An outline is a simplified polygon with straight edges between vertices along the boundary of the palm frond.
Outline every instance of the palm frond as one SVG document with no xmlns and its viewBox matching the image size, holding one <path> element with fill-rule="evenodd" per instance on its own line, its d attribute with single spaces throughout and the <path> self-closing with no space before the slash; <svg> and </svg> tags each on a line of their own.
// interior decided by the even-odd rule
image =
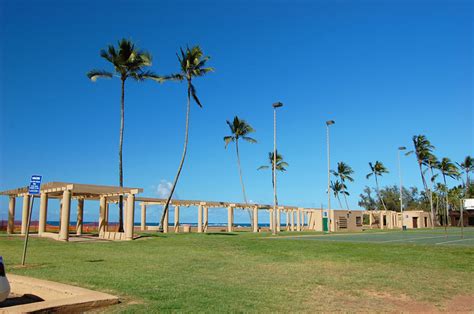
<svg viewBox="0 0 474 314">
<path fill-rule="evenodd" d="M 107 71 L 103 70 L 92 70 L 87 73 L 87 77 L 92 81 L 94 82 L 99 78 L 112 78 L 113 76 L 113 74 Z"/>
<path fill-rule="evenodd" d="M 232 136 L 226 136 L 222 139 L 225 141 L 225 147 L 226 149 L 229 143 L 234 141 L 236 139 Z"/>
<path fill-rule="evenodd" d="M 190 91 L 193 98 L 198 105 L 198 106 L 202 108 L 202 105 L 200 101 L 197 96 L 196 91 L 196 90 L 193 84 L 189 84 Z"/>
<path fill-rule="evenodd" d="M 257 140 L 254 139 L 250 137 L 244 136 L 241 138 L 248 142 L 253 143 L 257 143 Z"/>
<path fill-rule="evenodd" d="M 258 170 L 267 169 L 270 167 L 265 165 L 264 166 L 260 166 L 260 167 L 256 169 Z"/>
</svg>

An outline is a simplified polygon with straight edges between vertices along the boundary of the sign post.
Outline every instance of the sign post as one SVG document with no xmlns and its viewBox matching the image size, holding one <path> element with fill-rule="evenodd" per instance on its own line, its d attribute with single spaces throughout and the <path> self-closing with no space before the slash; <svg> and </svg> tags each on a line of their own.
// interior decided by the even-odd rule
<svg viewBox="0 0 474 314">
<path fill-rule="evenodd" d="M 32 175 L 31 178 L 28 190 L 28 194 L 30 197 L 30 203 L 28 211 L 27 220 L 27 225 L 26 229 L 24 247 L 23 249 L 22 262 L 23 267 L 25 264 L 27 248 L 29 236 L 29 231 L 31 220 L 32 212 L 34 201 L 34 197 L 40 194 L 40 192 L 42 177 L 41 175 Z"/>
</svg>

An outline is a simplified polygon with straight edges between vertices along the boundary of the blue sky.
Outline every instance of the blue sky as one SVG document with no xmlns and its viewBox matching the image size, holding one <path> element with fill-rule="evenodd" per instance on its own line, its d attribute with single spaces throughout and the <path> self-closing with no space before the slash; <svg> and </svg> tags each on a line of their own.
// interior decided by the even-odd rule
<svg viewBox="0 0 474 314">
<path fill-rule="evenodd" d="M 383 185 L 398 184 L 397 146 L 411 146 L 411 136 L 424 133 L 436 147 L 436 155 L 457 161 L 474 152 L 473 135 L 473 5 L 471 1 L 110 1 L 13 1 L 0 0 L 0 190 L 26 185 L 32 173 L 42 174 L 45 180 L 114 185 L 118 183 L 118 142 L 120 99 L 120 82 L 116 80 L 89 81 L 84 74 L 92 68 L 112 69 L 99 55 L 100 49 L 124 37 L 130 39 L 154 56 L 152 70 L 160 74 L 174 73 L 178 67 L 175 54 L 180 46 L 199 44 L 211 58 L 209 63 L 217 71 L 194 81 L 204 108 L 192 107 L 188 156 L 176 191 L 180 199 L 242 201 L 234 147 L 225 150 L 222 137 L 230 133 L 225 121 L 237 115 L 246 120 L 256 129 L 257 144 L 241 144 L 242 165 L 248 196 L 253 202 L 272 203 L 271 172 L 255 170 L 266 161 L 273 144 L 271 103 L 281 100 L 285 105 L 278 113 L 278 148 L 290 165 L 287 172 L 279 176 L 279 203 L 309 207 L 326 205 L 326 176 L 325 121 L 332 118 L 337 123 L 331 128 L 332 166 L 342 160 L 353 167 L 355 182 L 349 185 L 351 207 L 356 208 L 361 189 L 374 183 L 365 179 L 369 161 L 381 160 L 391 172 L 380 180 Z M 147 196 L 156 196 L 160 182 L 172 181 L 178 165 L 183 142 L 186 95 L 185 84 L 129 81 L 126 88 L 126 120 L 124 146 L 124 165 L 125 185 L 143 187 Z M 401 159 L 405 185 L 422 187 L 414 156 Z M 90 202 L 86 211 L 86 220 L 96 220 L 98 204 Z M 7 198 L 0 199 L 0 219 L 6 219 Z M 211 221 L 225 221 L 223 210 L 211 215 Z M 189 211 L 182 218 L 192 220 L 195 215 Z M 156 212 L 149 214 L 149 220 L 159 220 Z M 17 218 L 20 214 L 20 200 L 17 205 Z M 49 220 L 55 216 L 53 208 Z"/>
</svg>

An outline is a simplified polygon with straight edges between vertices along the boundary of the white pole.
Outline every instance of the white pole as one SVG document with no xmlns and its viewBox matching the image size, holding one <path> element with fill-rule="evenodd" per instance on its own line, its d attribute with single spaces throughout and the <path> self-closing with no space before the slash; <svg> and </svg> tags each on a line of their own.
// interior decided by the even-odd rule
<svg viewBox="0 0 474 314">
<path fill-rule="evenodd" d="M 276 149 L 276 107 L 274 107 L 274 145 L 273 172 L 273 176 L 274 186 L 273 184 L 274 192 L 274 198 L 273 211 L 271 216 L 273 224 L 272 233 L 274 235 L 276 235 L 276 209 L 277 203 L 276 205 L 277 200 L 276 195 L 276 184 L 277 186 L 276 177 L 276 159 L 277 161 L 276 154 L 277 154 Z"/>
<path fill-rule="evenodd" d="M 407 148 L 402 146 L 403 147 L 399 147 L 397 152 L 398 160 L 398 167 L 400 186 L 399 184 L 400 202 L 401 221 L 402 227 L 402 232 L 404 229 L 404 224 L 403 205 L 403 192 L 402 175 L 401 171 L 400 152 L 401 150 L 405 150 Z"/>
<path fill-rule="evenodd" d="M 327 124 L 327 174 L 328 178 L 327 183 L 327 189 L 328 207 L 327 206 L 328 210 L 329 211 L 331 207 L 330 188 L 330 149 L 329 130 L 329 124 Z"/>
</svg>

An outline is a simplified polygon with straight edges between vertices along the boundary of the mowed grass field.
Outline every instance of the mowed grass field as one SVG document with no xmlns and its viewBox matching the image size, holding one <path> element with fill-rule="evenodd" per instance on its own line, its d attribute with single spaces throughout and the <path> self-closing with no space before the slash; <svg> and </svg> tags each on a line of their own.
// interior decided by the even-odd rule
<svg viewBox="0 0 474 314">
<path fill-rule="evenodd" d="M 437 245 L 428 243 L 364 241 L 351 242 L 351 235 L 345 240 L 329 241 L 296 241 L 285 236 L 296 234 L 283 232 L 279 239 L 270 239 L 270 234 L 235 233 L 231 234 L 144 234 L 143 238 L 129 242 L 76 242 L 64 243 L 47 239 L 31 238 L 26 267 L 20 267 L 23 237 L 0 235 L 0 255 L 4 256 L 7 272 L 67 283 L 119 295 L 122 301 L 120 305 L 109 307 L 105 311 L 146 312 L 256 312 L 363 311 L 474 311 L 474 247 L 462 245 Z M 429 230 L 408 232 L 424 238 Z M 451 228 L 449 238 L 454 240 L 460 232 Z M 363 237 L 382 236 L 376 232 L 366 232 Z M 400 236 L 400 231 L 392 232 L 394 237 Z M 468 229 L 467 234 L 474 232 Z"/>
</svg>

